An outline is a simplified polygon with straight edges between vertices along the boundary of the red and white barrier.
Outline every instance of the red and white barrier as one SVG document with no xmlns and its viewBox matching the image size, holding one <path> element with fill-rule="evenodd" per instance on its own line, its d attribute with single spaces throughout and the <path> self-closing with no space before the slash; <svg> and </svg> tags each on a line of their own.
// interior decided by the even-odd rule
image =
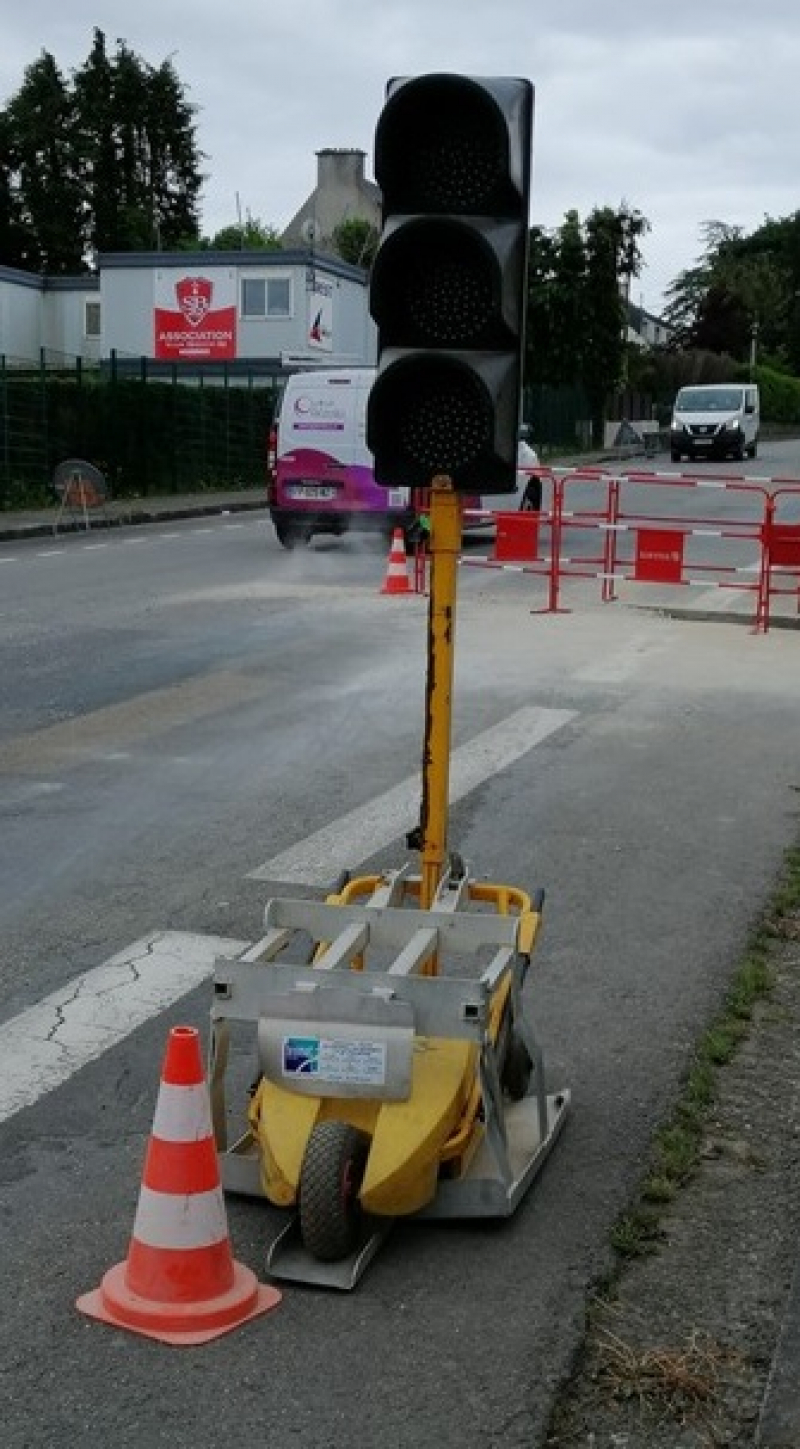
<svg viewBox="0 0 800 1449">
<path fill-rule="evenodd" d="M 753 630 L 764 633 L 769 629 L 771 602 L 778 595 L 796 595 L 800 614 L 800 479 L 638 470 L 623 473 L 594 468 L 524 470 L 549 482 L 550 504 L 539 513 L 492 513 L 487 510 L 469 510 L 467 517 L 496 520 L 494 557 L 461 556 L 462 565 L 538 574 L 548 580 L 547 612 L 560 611 L 563 584 L 571 578 L 598 579 L 603 601 L 615 600 L 619 583 L 734 589 L 753 595 Z M 725 516 L 697 511 L 697 497 L 704 492 L 735 495 L 735 509 Z M 549 541 L 549 553 L 542 552 L 543 535 Z"/>
</svg>

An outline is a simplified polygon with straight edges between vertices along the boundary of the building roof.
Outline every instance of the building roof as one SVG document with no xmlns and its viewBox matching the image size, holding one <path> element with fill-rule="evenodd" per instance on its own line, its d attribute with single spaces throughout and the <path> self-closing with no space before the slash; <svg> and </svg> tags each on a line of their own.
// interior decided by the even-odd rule
<svg viewBox="0 0 800 1449">
<path fill-rule="evenodd" d="M 312 264 L 319 270 L 364 284 L 365 274 L 362 269 L 354 266 L 338 257 L 316 250 L 297 248 L 282 250 L 263 249 L 241 250 L 207 250 L 171 252 L 130 252 L 102 253 L 98 258 L 98 270 L 170 268 L 180 269 L 222 266 L 251 267 L 261 270 L 272 268 L 284 269 L 288 266 L 305 266 Z"/>
</svg>

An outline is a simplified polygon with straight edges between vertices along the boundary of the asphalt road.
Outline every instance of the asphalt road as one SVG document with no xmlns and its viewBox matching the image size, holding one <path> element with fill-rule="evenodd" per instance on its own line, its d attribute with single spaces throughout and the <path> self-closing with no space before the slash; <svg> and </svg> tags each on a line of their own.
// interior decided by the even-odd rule
<svg viewBox="0 0 800 1449">
<path fill-rule="evenodd" d="M 471 1449 L 538 1445 L 553 1388 L 576 1350 L 588 1282 L 606 1266 L 608 1228 L 634 1187 L 651 1131 L 673 1096 L 695 1038 L 718 1005 L 748 927 L 797 828 L 798 634 L 784 629 L 759 638 L 735 622 L 694 623 L 598 602 L 596 586 L 574 584 L 568 615 L 531 614 L 543 586 L 524 574 L 461 573 L 454 744 L 484 753 L 483 778 L 452 806 L 451 840 L 481 876 L 547 889 L 546 928 L 528 994 L 552 1086 L 569 1085 L 574 1107 L 563 1140 L 514 1219 L 501 1225 L 398 1226 L 353 1296 L 288 1289 L 276 1313 L 204 1348 L 175 1350 L 87 1322 L 73 1305 L 127 1249 L 168 1026 L 180 1021 L 206 1030 L 210 992 L 204 984 L 154 1015 L 0 1125 L 4 1311 L 0 1333 L 5 1445 L 10 1449 L 238 1443 L 408 1449 L 427 1443 Z M 322 541 L 305 554 L 281 553 L 262 515 L 4 545 L 0 551 L 0 1051 L 22 1016 L 51 994 L 70 1000 L 76 979 L 150 934 L 166 931 L 254 941 L 268 895 L 292 888 L 263 869 L 338 821 L 323 888 L 343 867 L 400 865 L 407 852 L 388 804 L 384 833 L 365 835 L 358 811 L 419 770 L 425 665 L 425 602 L 382 597 L 383 550 Z M 257 1203 L 228 1203 L 235 1256 L 258 1271 L 279 1215 Z M 504 757 L 496 739 L 522 709 L 539 711 L 541 743 Z"/>
</svg>

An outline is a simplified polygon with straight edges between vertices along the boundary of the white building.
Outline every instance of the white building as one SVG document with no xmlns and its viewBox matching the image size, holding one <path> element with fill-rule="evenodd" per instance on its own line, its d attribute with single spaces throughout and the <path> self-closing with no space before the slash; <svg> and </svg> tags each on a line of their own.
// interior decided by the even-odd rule
<svg viewBox="0 0 800 1449">
<path fill-rule="evenodd" d="M 62 278 L 42 277 L 0 266 L 0 354 L 6 365 L 67 361 L 110 362 L 126 370 L 140 367 L 144 358 L 149 370 L 274 374 L 299 365 L 374 365 L 377 334 L 368 312 L 367 273 L 334 257 L 307 250 L 288 251 L 132 253 L 100 255 L 97 274 Z"/>
<path fill-rule="evenodd" d="M 673 332 L 662 319 L 647 311 L 642 307 L 629 302 L 627 306 L 628 323 L 627 340 L 644 349 L 648 348 L 668 346 Z"/>
<path fill-rule="evenodd" d="M 0 352 L 7 365 L 30 364 L 44 359 L 50 361 L 66 355 L 72 362 L 76 356 L 92 362 L 99 360 L 101 353 L 99 292 L 99 277 L 89 274 L 78 277 L 45 277 L 0 265 Z"/>
</svg>

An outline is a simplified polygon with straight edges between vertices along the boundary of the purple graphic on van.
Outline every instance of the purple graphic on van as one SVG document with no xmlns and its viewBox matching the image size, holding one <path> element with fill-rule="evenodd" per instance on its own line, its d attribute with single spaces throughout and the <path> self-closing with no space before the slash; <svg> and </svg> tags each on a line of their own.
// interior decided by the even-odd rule
<svg viewBox="0 0 800 1449">
<path fill-rule="evenodd" d="M 387 489 L 376 483 L 370 467 L 358 464 L 342 464 L 330 455 L 315 449 L 298 448 L 278 459 L 276 475 L 276 504 L 293 512 L 326 513 L 390 512 L 406 510 L 408 493 L 401 489 Z"/>
</svg>

